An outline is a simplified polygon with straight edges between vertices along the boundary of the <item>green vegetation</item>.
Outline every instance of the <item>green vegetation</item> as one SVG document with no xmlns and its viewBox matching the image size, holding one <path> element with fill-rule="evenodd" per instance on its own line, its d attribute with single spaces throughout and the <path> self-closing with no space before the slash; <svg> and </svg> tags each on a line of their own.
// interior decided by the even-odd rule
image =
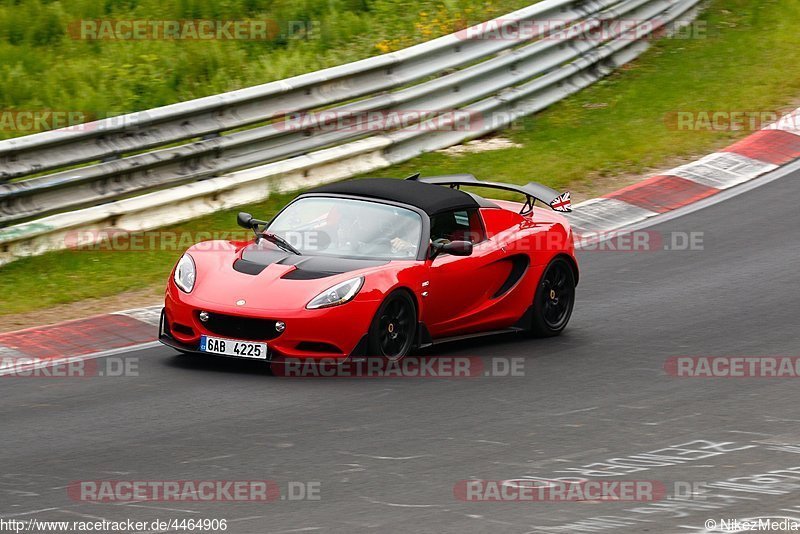
<svg viewBox="0 0 800 534">
<path fill-rule="evenodd" d="M 677 111 L 728 110 L 774 110 L 796 101 L 800 93 L 800 71 L 792 67 L 800 62 L 800 37 L 794 24 L 800 19 L 800 5 L 794 0 L 713 0 L 700 20 L 708 24 L 708 39 L 673 39 L 660 41 L 640 59 L 614 75 L 542 113 L 522 121 L 519 127 L 503 133 L 524 147 L 466 155 L 428 154 L 379 174 L 399 177 L 420 170 L 428 174 L 470 171 L 483 178 L 524 182 L 535 178 L 560 189 L 569 184 L 596 184 L 609 176 L 638 172 L 663 165 L 676 157 L 706 153 L 746 135 L 746 131 L 731 132 L 681 131 L 668 127 L 664 116 Z M 180 250 L 137 252 L 57 252 L 22 260 L 0 268 L 0 293 L 4 299 L 1 314 L 28 311 L 91 297 L 112 295 L 122 291 L 162 285 Z M 179 225 L 190 230 L 235 230 L 235 211 L 231 210 Z M 289 198 L 277 196 L 247 210 L 267 218 Z M 25 298 L 5 297 L 24 294 Z"/>
<path fill-rule="evenodd" d="M 530 0 L 469 0 L 449 1 L 419 0 L 183 0 L 173 3 L 156 0 L 3 0 L 0 4 L 0 111 L 36 111 L 77 112 L 92 119 L 132 112 L 263 83 L 388 52 L 455 31 L 469 21 L 485 20 L 529 4 Z M 81 21 L 104 21 L 181 21 L 192 20 L 237 21 L 254 20 L 269 21 L 268 40 L 80 40 Z M 0 139 L 32 133 L 25 125 L 22 131 L 0 127 Z"/>
</svg>

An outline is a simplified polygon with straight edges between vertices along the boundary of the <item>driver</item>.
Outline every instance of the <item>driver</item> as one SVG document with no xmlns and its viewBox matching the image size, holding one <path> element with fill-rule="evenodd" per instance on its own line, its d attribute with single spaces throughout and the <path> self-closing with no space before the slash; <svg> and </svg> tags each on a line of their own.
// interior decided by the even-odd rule
<svg viewBox="0 0 800 534">
<path fill-rule="evenodd" d="M 400 255 L 410 257 L 416 256 L 418 244 L 414 242 L 418 239 L 418 231 L 415 225 L 410 222 L 402 222 L 393 232 L 395 236 L 390 241 L 392 249 L 392 254 Z"/>
</svg>

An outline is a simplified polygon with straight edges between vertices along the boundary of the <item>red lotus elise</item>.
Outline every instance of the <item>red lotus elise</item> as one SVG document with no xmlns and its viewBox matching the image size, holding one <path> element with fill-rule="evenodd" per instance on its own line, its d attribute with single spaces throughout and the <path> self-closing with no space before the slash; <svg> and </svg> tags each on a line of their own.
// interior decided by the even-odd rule
<svg viewBox="0 0 800 534">
<path fill-rule="evenodd" d="M 179 351 L 265 360 L 274 363 L 295 358 L 344 361 L 373 355 L 396 360 L 419 348 L 455 338 L 509 331 L 526 331 L 538 337 L 556 336 L 566 327 L 572 312 L 578 273 L 570 224 L 557 211 L 570 211 L 570 197 L 539 184 L 516 185 L 479 181 L 469 174 L 422 178 L 416 175 L 406 179 L 361 179 L 329 184 L 301 194 L 267 223 L 240 212 L 237 223 L 255 233 L 251 241 L 209 241 L 193 245 L 178 261 L 169 279 L 158 338 Z M 525 195 L 525 203 L 485 199 L 460 187 L 498 188 Z"/>
</svg>

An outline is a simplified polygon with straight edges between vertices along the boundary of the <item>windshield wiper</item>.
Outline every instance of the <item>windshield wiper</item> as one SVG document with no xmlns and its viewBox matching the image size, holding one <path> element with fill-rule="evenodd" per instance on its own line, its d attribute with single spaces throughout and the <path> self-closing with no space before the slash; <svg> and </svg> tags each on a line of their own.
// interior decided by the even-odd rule
<svg viewBox="0 0 800 534">
<path fill-rule="evenodd" d="M 260 235 L 260 236 L 279 247 L 286 251 L 290 252 L 297 255 L 302 255 L 301 252 L 294 247 L 287 241 L 279 235 L 264 231 Z"/>
</svg>

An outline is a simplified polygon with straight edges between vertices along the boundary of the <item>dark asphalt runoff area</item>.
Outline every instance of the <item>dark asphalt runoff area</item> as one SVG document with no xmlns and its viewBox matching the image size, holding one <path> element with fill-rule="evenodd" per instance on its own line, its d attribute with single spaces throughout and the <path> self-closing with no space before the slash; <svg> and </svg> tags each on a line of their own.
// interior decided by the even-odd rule
<svg viewBox="0 0 800 534">
<path fill-rule="evenodd" d="M 557 339 L 536 340 L 510 334 L 433 348 L 432 356 L 522 359 L 523 376 L 463 378 L 377 378 L 293 379 L 270 376 L 257 363 L 181 356 L 164 347 L 123 354 L 138 365 L 138 376 L 78 378 L 1 378 L 0 519 L 82 521 L 115 520 L 225 519 L 229 534 L 296 532 L 503 532 L 707 532 L 719 532 L 709 520 L 800 517 L 800 378 L 691 378 L 670 376 L 664 363 L 675 356 L 800 356 L 800 171 L 724 201 L 648 228 L 659 234 L 702 232 L 702 250 L 641 252 L 581 251 L 582 270 L 575 311 L 567 331 Z M 93 480 L 272 480 L 280 487 L 284 498 L 268 502 L 84 502 L 68 496 L 69 483 Z M 534 502 L 466 502 L 454 497 L 454 487 L 462 480 L 554 479 L 566 477 L 619 481 L 655 481 L 667 490 L 663 499 L 638 502 L 560 501 Z M 313 499 L 290 500 L 290 487 L 310 492 Z"/>
</svg>

